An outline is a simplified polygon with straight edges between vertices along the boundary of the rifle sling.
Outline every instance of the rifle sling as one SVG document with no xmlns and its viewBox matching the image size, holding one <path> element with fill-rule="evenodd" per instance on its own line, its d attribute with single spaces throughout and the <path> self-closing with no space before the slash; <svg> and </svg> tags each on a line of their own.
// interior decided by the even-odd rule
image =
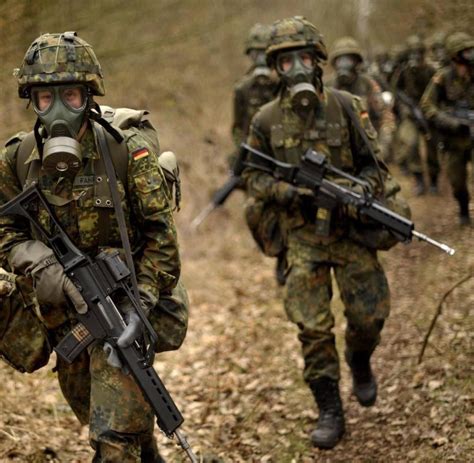
<svg viewBox="0 0 474 463">
<path fill-rule="evenodd" d="M 346 113 L 349 117 L 354 126 L 361 137 L 374 161 L 376 166 L 377 172 L 382 190 L 383 197 L 385 193 L 384 188 L 384 183 L 382 175 L 381 170 L 377 156 L 372 147 L 369 139 L 365 131 L 362 127 L 359 121 L 347 99 L 336 89 L 331 89 L 331 91 L 339 102 Z"/>
</svg>

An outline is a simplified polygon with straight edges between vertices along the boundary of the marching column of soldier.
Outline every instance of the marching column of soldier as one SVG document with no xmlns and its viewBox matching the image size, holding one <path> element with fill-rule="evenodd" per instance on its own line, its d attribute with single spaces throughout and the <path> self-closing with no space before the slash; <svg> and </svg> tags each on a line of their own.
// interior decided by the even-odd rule
<svg viewBox="0 0 474 463">
<path fill-rule="evenodd" d="M 437 193 L 441 158 L 457 203 L 460 225 L 470 226 L 468 164 L 472 159 L 474 107 L 474 39 L 466 33 L 434 34 L 427 47 L 418 36 L 408 37 L 406 44 L 378 54 L 371 66 L 356 39 L 341 37 L 328 52 L 322 33 L 301 15 L 276 21 L 270 26 L 255 24 L 244 47 L 252 66 L 235 86 L 232 134 L 238 152 L 243 141 L 251 149 L 264 152 L 269 159 L 298 166 L 308 148 L 324 155 L 329 163 L 355 180 L 340 183 L 356 192 L 383 198 L 393 181 L 385 163 L 395 162 L 414 179 L 417 196 L 426 192 L 422 151 L 425 147 L 430 192 Z M 156 352 L 180 348 L 187 328 L 187 300 L 180 279 L 180 260 L 173 214 L 173 190 L 179 182 L 161 161 L 158 140 L 148 135 L 146 117 L 126 126 L 106 117 L 107 111 L 93 100 L 105 93 L 101 67 L 90 45 L 72 32 L 59 34 L 43 34 L 31 44 L 17 73 L 19 96 L 30 101 L 38 119 L 30 133 L 21 132 L 11 138 L 0 153 L 0 206 L 32 186 L 40 189 L 65 230 L 79 249 L 90 255 L 124 249 L 103 159 L 104 153 L 97 134 L 97 124 L 107 128 L 109 149 L 113 155 L 120 198 L 136 267 L 139 303 L 159 336 Z M 362 407 L 372 406 L 377 400 L 377 382 L 370 363 L 390 311 L 390 289 L 375 246 L 368 237 L 351 235 L 349 223 L 364 221 L 356 207 L 321 203 L 311 190 L 290 184 L 247 161 L 241 176 L 247 192 L 246 219 L 262 251 L 278 258 L 277 279 L 285 286 L 284 307 L 289 320 L 297 326 L 304 362 L 304 377 L 319 410 L 319 418 L 310 437 L 315 446 L 326 449 L 335 447 L 345 433 L 344 409 L 339 390 L 340 362 L 333 332 L 334 318 L 331 312 L 332 272 L 341 294 L 347 323 L 344 358 L 351 370 L 354 395 Z M 48 243 L 29 222 L 8 215 L 0 217 L 0 356 L 16 370 L 31 373 L 48 363 L 52 350 L 88 310 L 79 288 L 69 279 Z M 62 392 L 80 422 L 89 426 L 95 462 L 162 462 L 153 433 L 153 412 L 121 360 L 119 349 L 140 343 L 145 330 L 133 304 L 116 300 L 125 327 L 118 339 L 93 342 L 70 365 L 58 357 L 56 369 Z M 43 227 L 53 233 L 55 223 L 35 204 L 32 208 Z M 333 72 L 332 80 L 323 79 L 323 66 L 328 60 Z"/>
</svg>

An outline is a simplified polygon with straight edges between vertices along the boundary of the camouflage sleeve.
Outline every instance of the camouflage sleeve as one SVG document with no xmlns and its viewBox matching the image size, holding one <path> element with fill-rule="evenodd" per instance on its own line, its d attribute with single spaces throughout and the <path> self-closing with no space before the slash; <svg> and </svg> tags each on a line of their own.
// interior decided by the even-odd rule
<svg viewBox="0 0 474 463">
<path fill-rule="evenodd" d="M 0 206 L 17 196 L 22 190 L 16 172 L 16 163 L 17 151 L 22 138 L 20 135 L 11 138 L 4 148 L 0 152 Z M 31 238 L 28 225 L 25 221 L 20 218 L 12 216 L 2 216 L 0 219 L 0 265 L 4 264 L 9 252 L 14 245 Z"/>
<path fill-rule="evenodd" d="M 376 114 L 377 125 L 376 128 L 379 133 L 383 131 L 391 133 L 395 130 L 395 118 L 391 108 L 387 105 L 385 103 L 382 96 L 382 90 L 379 84 L 373 79 L 369 79 L 370 88 L 368 98 L 368 103 L 370 112 Z"/>
<path fill-rule="evenodd" d="M 136 134 L 127 140 L 129 152 L 128 179 L 128 188 L 133 214 L 133 218 L 140 230 L 141 237 L 144 241 L 144 246 L 137 263 L 137 279 L 140 287 L 158 298 L 159 292 L 172 289 L 177 283 L 180 273 L 180 261 L 176 230 L 172 212 L 171 197 L 162 171 L 158 162 L 158 156 L 140 134 Z"/>
<path fill-rule="evenodd" d="M 379 194 L 382 190 L 381 170 L 385 172 L 386 168 L 380 157 L 380 148 L 377 139 L 377 133 L 370 120 L 368 111 L 361 99 L 357 97 L 353 97 L 352 108 L 362 128 L 367 136 L 371 149 L 375 155 L 375 159 L 369 148 L 356 128 L 352 124 L 351 131 L 351 135 L 354 142 L 355 153 L 353 151 L 354 164 L 357 176 L 370 184 L 375 194 Z"/>
<path fill-rule="evenodd" d="M 269 200 L 272 196 L 273 186 L 277 181 L 272 175 L 250 168 L 246 168 L 243 173 L 242 176 L 246 184 L 248 194 L 258 199 Z M 255 115 L 252 121 L 247 142 L 250 146 L 267 154 L 273 157 L 273 152 L 271 148 L 269 132 L 265 128 L 260 118 L 261 112 L 260 109 Z"/>
<path fill-rule="evenodd" d="M 235 146 L 239 148 L 241 143 L 245 141 L 245 113 L 246 109 L 245 100 L 244 96 L 239 86 L 236 86 L 234 91 L 233 110 L 233 116 L 232 135 Z"/>
<path fill-rule="evenodd" d="M 439 105 L 443 91 L 443 71 L 438 71 L 433 77 L 425 90 L 420 102 L 420 106 L 426 118 L 431 121 L 435 121 L 440 114 L 441 110 Z"/>
</svg>

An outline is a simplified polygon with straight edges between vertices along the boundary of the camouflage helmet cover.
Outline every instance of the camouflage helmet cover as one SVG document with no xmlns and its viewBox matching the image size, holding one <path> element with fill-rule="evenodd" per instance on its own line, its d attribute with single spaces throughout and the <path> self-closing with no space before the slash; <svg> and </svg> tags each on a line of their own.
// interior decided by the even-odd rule
<svg viewBox="0 0 474 463">
<path fill-rule="evenodd" d="M 327 52 L 322 35 L 318 29 L 310 22 L 302 16 L 295 16 L 293 17 L 275 21 L 271 27 L 269 45 L 266 50 L 267 60 L 270 64 L 278 52 L 289 49 L 296 48 L 309 47 L 315 49 L 316 57 L 323 62 L 327 59 Z"/>
<path fill-rule="evenodd" d="M 101 96 L 105 94 L 102 69 L 91 46 L 82 39 L 77 36 L 76 32 L 64 32 L 66 33 L 44 34 L 33 41 L 26 53 L 21 66 L 16 72 L 18 78 L 19 94 L 20 98 L 30 98 L 30 88 L 35 85 L 62 83 L 82 83 L 88 86 L 92 94 Z"/>
<path fill-rule="evenodd" d="M 335 42 L 332 50 L 329 56 L 329 60 L 332 65 L 338 57 L 345 55 L 355 55 L 362 63 L 364 59 L 362 50 L 358 42 L 354 38 L 347 36 L 339 39 Z"/>
<path fill-rule="evenodd" d="M 247 54 L 253 49 L 261 50 L 265 50 L 268 45 L 270 34 L 270 26 L 264 25 L 260 23 L 256 23 L 250 30 L 247 39 L 245 43 L 245 53 Z"/>
<path fill-rule="evenodd" d="M 449 36 L 446 40 L 446 49 L 450 57 L 453 58 L 461 51 L 470 48 L 474 48 L 474 38 L 468 34 L 464 32 L 455 32 Z"/>
</svg>

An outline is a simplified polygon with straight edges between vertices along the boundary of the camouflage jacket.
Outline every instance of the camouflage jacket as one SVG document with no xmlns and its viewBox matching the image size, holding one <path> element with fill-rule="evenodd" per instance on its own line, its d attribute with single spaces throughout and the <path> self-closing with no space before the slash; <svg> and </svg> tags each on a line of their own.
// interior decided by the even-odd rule
<svg viewBox="0 0 474 463">
<path fill-rule="evenodd" d="M 334 79 L 325 84 L 331 87 L 349 92 L 360 97 L 368 107 L 370 119 L 378 133 L 383 129 L 392 132 L 395 124 L 395 119 L 393 114 L 389 107 L 384 102 L 382 96 L 382 89 L 376 80 L 365 74 L 359 74 L 353 83 L 348 86 L 342 86 L 337 79 Z"/>
<path fill-rule="evenodd" d="M 458 75 L 454 67 L 450 65 L 438 71 L 431 80 L 421 100 L 421 107 L 427 119 L 438 125 L 436 121 L 445 115 L 452 116 L 452 112 L 460 107 L 474 111 L 474 84 L 471 78 L 463 78 Z M 468 148 L 471 143 L 468 136 L 463 138 L 458 135 L 444 133 L 445 141 L 449 147 L 463 149 Z"/>
<path fill-rule="evenodd" d="M 302 156 L 307 149 L 311 148 L 326 155 L 333 165 L 365 180 L 372 186 L 376 194 L 381 191 L 378 168 L 366 145 L 330 89 L 325 89 L 321 97 L 322 103 L 308 121 L 304 120 L 292 110 L 288 92 L 284 91 L 275 99 L 261 108 L 253 119 L 248 139 L 249 145 L 270 155 L 279 161 L 299 165 Z M 301 200 L 292 207 L 280 211 L 280 225 L 284 234 L 294 229 L 299 229 L 298 235 L 303 239 L 324 244 L 339 238 L 346 231 L 347 220 L 340 210 L 326 211 L 322 214 L 323 208 L 314 204 L 314 198 L 305 196 L 302 192 Z M 271 203 L 273 199 L 273 186 L 277 180 L 269 174 L 248 167 L 243 174 L 249 193 L 253 198 Z M 345 98 L 352 102 L 352 107 L 368 137 L 372 147 L 378 157 L 379 151 L 377 134 L 370 121 L 366 107 L 359 97 L 342 92 Z M 316 233 L 317 225 L 314 220 L 323 214 L 330 223 L 329 232 L 326 236 Z"/>
<path fill-rule="evenodd" d="M 273 74 L 269 77 L 265 76 L 255 76 L 252 68 L 236 83 L 234 90 L 233 115 L 232 134 L 235 146 L 239 148 L 241 143 L 246 140 L 252 118 L 260 107 L 274 98 L 278 84 L 278 79 Z"/>
<path fill-rule="evenodd" d="M 406 65 L 400 69 L 392 78 L 392 84 L 395 90 L 400 89 L 417 104 L 418 104 L 427 86 L 435 71 L 431 66 L 426 63 L 416 68 L 412 68 Z"/>
<path fill-rule="evenodd" d="M 163 173 L 158 163 L 157 154 L 139 133 L 125 131 L 128 154 L 127 185 L 117 178 L 132 248 L 140 249 L 135 258 L 138 283 L 140 287 L 158 298 L 160 291 L 170 290 L 176 285 L 180 272 L 180 263 L 176 231 L 170 203 L 170 196 Z M 56 180 L 45 174 L 40 165 L 38 149 L 34 148 L 26 163 L 31 165 L 25 187 L 36 181 L 48 200 L 62 225 L 73 241 L 82 251 L 94 255 L 106 248 L 121 248 L 120 236 L 103 164 L 92 129 L 88 127 L 81 141 L 83 161 L 82 168 L 73 180 L 63 178 Z M 22 191 L 17 172 L 17 158 L 22 135 L 11 138 L 0 152 L 0 204 L 7 202 Z M 22 241 L 41 238 L 30 226 L 11 216 L 0 217 L 0 260 L 5 261 L 11 248 Z M 47 214 L 40 210 L 37 217 L 46 229 L 51 229 Z M 31 174 L 35 169 L 37 175 Z"/>
</svg>

